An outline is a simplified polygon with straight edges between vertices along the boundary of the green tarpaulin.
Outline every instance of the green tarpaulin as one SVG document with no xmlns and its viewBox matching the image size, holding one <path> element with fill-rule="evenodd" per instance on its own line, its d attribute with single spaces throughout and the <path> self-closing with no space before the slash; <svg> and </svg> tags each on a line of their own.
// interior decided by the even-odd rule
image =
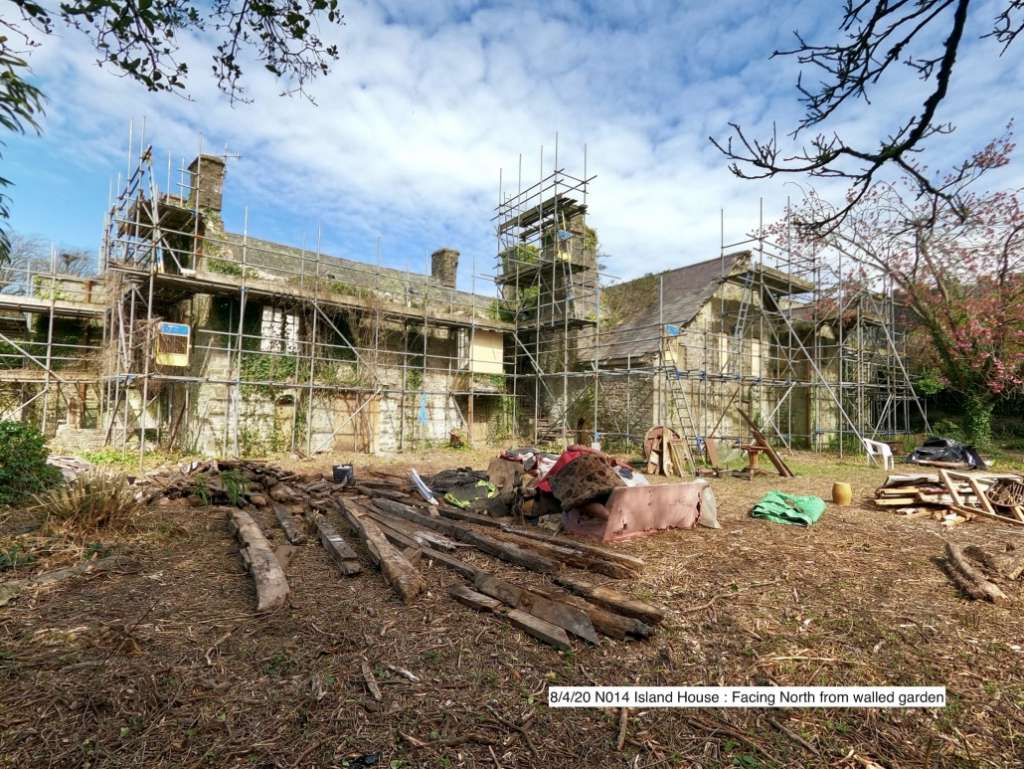
<svg viewBox="0 0 1024 769">
<path fill-rule="evenodd" d="M 760 518 L 778 523 L 808 526 L 816 522 L 826 509 L 826 504 L 822 499 L 815 496 L 798 496 L 775 491 L 771 491 L 760 499 L 751 511 L 751 517 Z"/>
<path fill-rule="evenodd" d="M 462 509 L 468 509 L 476 502 L 480 500 L 491 499 L 497 496 L 498 491 L 495 485 L 485 480 L 480 480 L 473 484 L 468 484 L 452 488 L 444 497 L 446 501 Z"/>
</svg>

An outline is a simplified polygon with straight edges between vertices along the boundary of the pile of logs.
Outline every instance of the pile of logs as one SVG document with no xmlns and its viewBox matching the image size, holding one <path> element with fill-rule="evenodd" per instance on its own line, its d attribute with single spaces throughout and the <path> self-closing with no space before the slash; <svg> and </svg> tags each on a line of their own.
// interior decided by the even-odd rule
<svg viewBox="0 0 1024 769">
<path fill-rule="evenodd" d="M 557 648 L 569 650 L 571 636 L 595 645 L 601 634 L 615 639 L 648 638 L 663 618 L 664 610 L 615 590 L 566 573 L 569 568 L 619 579 L 635 578 L 645 564 L 641 559 L 604 547 L 584 543 L 512 520 L 478 515 L 447 504 L 430 505 L 405 478 L 382 473 L 345 487 L 321 476 L 305 477 L 266 463 L 236 460 L 198 463 L 139 479 L 140 500 L 161 505 L 164 499 L 182 499 L 193 505 L 236 505 L 224 508 L 230 530 L 239 538 L 241 556 L 256 583 L 258 610 L 272 610 L 286 603 L 288 582 L 267 540 L 250 513 L 268 507 L 291 545 L 303 545 L 312 533 L 344 576 L 362 572 L 361 558 L 338 529 L 345 530 L 361 544 L 366 556 L 404 603 L 412 603 L 427 587 L 418 565 L 424 560 L 440 564 L 464 579 L 449 592 L 454 601 L 492 615 Z M 544 576 L 543 586 L 514 584 L 459 556 L 462 551 L 474 551 Z"/>
<path fill-rule="evenodd" d="M 891 508 L 899 515 L 916 518 L 926 517 L 941 521 L 947 526 L 955 526 L 977 518 L 990 519 L 1013 525 L 1024 526 L 1024 478 L 1015 474 L 998 474 L 982 472 L 962 473 L 941 469 L 935 474 L 889 475 L 885 484 L 876 491 L 874 503 L 877 507 Z"/>
</svg>

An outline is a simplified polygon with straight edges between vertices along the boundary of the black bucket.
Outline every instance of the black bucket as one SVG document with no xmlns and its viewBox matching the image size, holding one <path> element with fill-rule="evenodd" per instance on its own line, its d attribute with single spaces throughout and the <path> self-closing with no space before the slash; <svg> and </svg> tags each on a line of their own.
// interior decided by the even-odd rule
<svg viewBox="0 0 1024 769">
<path fill-rule="evenodd" d="M 350 484 L 354 477 L 353 467 L 351 464 L 333 465 L 333 479 L 335 483 L 338 483 L 344 486 Z"/>
</svg>

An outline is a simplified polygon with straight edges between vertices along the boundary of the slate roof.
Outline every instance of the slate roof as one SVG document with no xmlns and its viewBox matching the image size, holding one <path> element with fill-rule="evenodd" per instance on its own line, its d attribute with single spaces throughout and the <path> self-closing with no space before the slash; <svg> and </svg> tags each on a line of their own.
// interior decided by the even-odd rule
<svg viewBox="0 0 1024 769">
<path fill-rule="evenodd" d="M 653 354 L 658 353 L 660 342 L 659 322 L 683 326 L 690 323 L 728 277 L 750 263 L 750 251 L 742 251 L 653 275 L 663 283 L 663 307 L 659 308 L 659 280 L 649 281 L 650 275 L 632 282 L 606 288 L 603 293 L 603 300 L 614 302 L 616 292 L 630 291 L 630 284 L 646 280 L 650 282 L 650 288 L 636 296 L 630 293 L 630 307 L 624 320 L 608 332 L 610 339 L 598 347 L 599 359 L 606 360 Z"/>
<path fill-rule="evenodd" d="M 487 309 L 495 297 L 445 287 L 429 274 L 401 270 L 320 253 L 320 273 L 322 278 L 339 281 L 348 285 L 383 293 L 402 295 L 406 286 L 414 293 L 426 293 L 440 301 L 445 297 L 466 308 Z M 271 270 L 282 270 L 285 274 L 298 275 L 300 271 L 313 269 L 314 252 L 283 244 L 251 237 L 245 239 L 239 233 L 225 232 L 222 237 L 234 260 L 241 263 L 243 242 L 247 243 L 245 263 Z"/>
</svg>

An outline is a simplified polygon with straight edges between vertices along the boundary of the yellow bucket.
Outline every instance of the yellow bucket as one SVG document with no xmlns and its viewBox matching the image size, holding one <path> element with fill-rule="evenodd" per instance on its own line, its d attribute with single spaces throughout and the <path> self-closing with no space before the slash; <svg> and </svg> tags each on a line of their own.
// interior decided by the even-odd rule
<svg viewBox="0 0 1024 769">
<path fill-rule="evenodd" d="M 832 489 L 832 498 L 834 503 L 838 505 L 843 506 L 850 504 L 852 500 L 852 489 L 850 483 L 840 482 L 834 482 Z"/>
</svg>

